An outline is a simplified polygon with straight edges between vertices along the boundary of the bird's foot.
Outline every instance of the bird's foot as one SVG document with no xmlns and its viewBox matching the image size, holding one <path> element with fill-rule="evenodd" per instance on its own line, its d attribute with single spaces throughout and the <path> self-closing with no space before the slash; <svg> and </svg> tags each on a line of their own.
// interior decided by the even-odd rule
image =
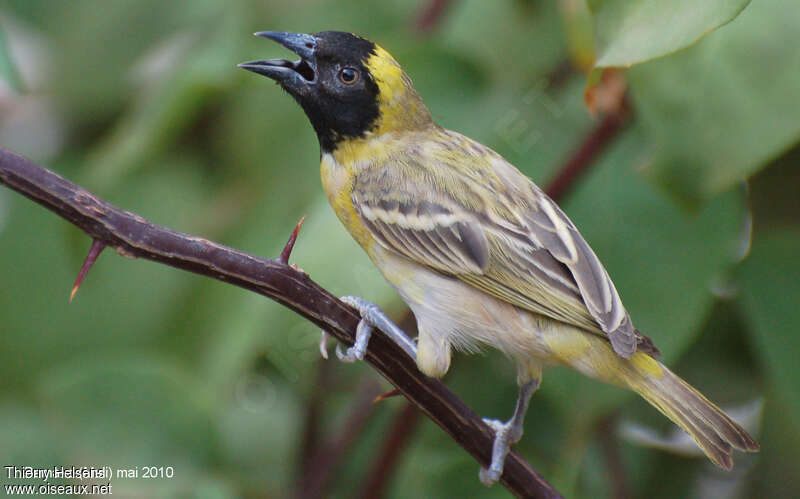
<svg viewBox="0 0 800 499">
<path fill-rule="evenodd" d="M 491 486 L 499 480 L 503 472 L 505 459 L 512 445 L 520 440 L 522 433 L 522 426 L 515 423 L 513 418 L 505 423 L 498 420 L 484 418 L 484 422 L 492 428 L 495 434 L 492 452 L 492 461 L 488 468 L 480 468 L 479 477 L 482 483 L 487 486 Z"/>
<path fill-rule="evenodd" d="M 336 352 L 339 359 L 345 362 L 354 362 L 358 360 L 363 360 L 370 337 L 374 328 L 378 328 L 412 357 L 416 360 L 416 347 L 413 341 L 376 305 L 362 298 L 354 296 L 343 296 L 341 301 L 357 309 L 361 318 L 357 327 L 355 343 L 345 351 L 341 350 L 341 345 L 337 345 Z M 323 358 L 328 358 L 326 345 L 329 334 L 323 330 L 320 345 L 320 352 Z"/>
</svg>

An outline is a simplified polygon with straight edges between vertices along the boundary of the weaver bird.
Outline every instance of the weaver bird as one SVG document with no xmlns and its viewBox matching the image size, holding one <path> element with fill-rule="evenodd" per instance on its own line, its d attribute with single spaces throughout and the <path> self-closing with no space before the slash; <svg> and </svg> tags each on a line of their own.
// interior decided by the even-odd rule
<svg viewBox="0 0 800 499">
<path fill-rule="evenodd" d="M 322 184 L 336 215 L 411 309 L 417 321 L 419 334 L 416 345 L 374 305 L 358 297 L 347 297 L 347 301 L 362 313 L 354 346 L 338 356 L 347 361 L 362 359 L 373 327 L 381 329 L 413 356 L 423 374 L 439 378 L 448 371 L 453 348 L 472 352 L 487 344 L 517 362 L 520 391 L 515 410 L 508 422 L 487 421 L 495 432 L 491 466 L 481 470 L 481 480 L 488 485 L 499 480 L 510 446 L 521 438 L 528 402 L 540 383 L 544 366 L 565 365 L 595 379 L 632 389 L 692 436 L 712 462 L 730 470 L 733 450 L 758 451 L 758 443 L 714 404 L 655 359 L 659 350 L 635 328 L 605 268 L 571 221 L 543 191 L 496 152 L 460 134 L 438 126 L 402 68 L 384 48 L 353 34 L 331 31 L 309 34 L 265 31 L 255 34 L 276 41 L 301 57 L 296 61 L 273 59 L 242 63 L 240 67 L 273 79 L 301 105 L 317 134 L 321 151 Z"/>
</svg>

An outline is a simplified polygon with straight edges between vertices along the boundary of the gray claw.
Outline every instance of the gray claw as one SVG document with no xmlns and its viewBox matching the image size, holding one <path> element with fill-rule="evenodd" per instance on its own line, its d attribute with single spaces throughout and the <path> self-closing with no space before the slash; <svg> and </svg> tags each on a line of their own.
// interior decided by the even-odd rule
<svg viewBox="0 0 800 499">
<path fill-rule="evenodd" d="M 323 359 L 328 360 L 327 341 L 330 336 L 325 330 L 321 330 L 321 337 L 319 345 L 319 350 L 321 355 Z"/>
<path fill-rule="evenodd" d="M 355 346 L 349 348 L 345 351 L 342 350 L 341 345 L 337 345 L 336 350 L 336 354 L 339 359 L 343 362 L 350 363 L 358 361 L 363 360 L 365 352 L 356 348 Z"/>
<path fill-rule="evenodd" d="M 487 486 L 491 486 L 499 480 L 503 472 L 505 459 L 510 450 L 511 445 L 515 442 L 511 442 L 512 425 L 510 422 L 504 423 L 498 420 L 490 419 L 484 419 L 484 422 L 494 430 L 495 434 L 495 438 L 493 444 L 492 461 L 489 468 L 481 468 L 479 472 L 479 477 L 482 483 Z"/>
<path fill-rule="evenodd" d="M 527 381 L 521 385 L 515 410 L 513 416 L 507 422 L 491 419 L 484 419 L 485 423 L 494 431 L 495 435 L 492 447 L 492 460 L 488 469 L 482 468 L 479 473 L 480 480 L 485 486 L 490 486 L 498 481 L 502 475 L 505 461 L 511 446 L 521 439 L 523 432 L 523 421 L 531 397 L 539 386 L 540 376 Z"/>
<path fill-rule="evenodd" d="M 345 362 L 353 362 L 364 359 L 368 343 L 374 328 L 378 327 L 391 339 L 413 358 L 416 359 L 416 344 L 406 336 L 404 332 L 385 315 L 378 306 L 359 297 L 353 296 L 342 296 L 341 301 L 357 309 L 361 317 L 357 328 L 355 342 L 353 346 L 344 351 L 338 346 L 336 352 L 339 359 Z M 322 337 L 320 343 L 320 352 L 323 358 L 328 359 L 326 343 L 329 336 L 326 331 L 322 331 Z"/>
<path fill-rule="evenodd" d="M 479 471 L 479 478 L 482 484 L 489 487 L 495 484 L 499 479 L 501 475 L 501 470 L 499 473 L 497 470 L 482 468 Z"/>
</svg>

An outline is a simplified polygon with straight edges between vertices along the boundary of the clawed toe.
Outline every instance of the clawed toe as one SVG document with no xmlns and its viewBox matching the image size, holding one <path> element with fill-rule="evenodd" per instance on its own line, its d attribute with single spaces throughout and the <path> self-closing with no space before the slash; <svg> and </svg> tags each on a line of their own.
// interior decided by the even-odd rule
<svg viewBox="0 0 800 499">
<path fill-rule="evenodd" d="M 354 346 L 349 348 L 345 351 L 342 350 L 341 345 L 336 345 L 336 354 L 340 361 L 348 363 L 352 363 L 358 361 L 363 360 L 365 351 L 361 350 Z"/>
<path fill-rule="evenodd" d="M 328 332 L 322 329 L 321 333 L 321 337 L 319 345 L 319 350 L 322 358 L 326 360 L 328 359 L 327 342 L 330 336 Z"/>
<path fill-rule="evenodd" d="M 481 468 L 479 472 L 479 478 L 482 484 L 488 487 L 496 483 L 499 479 L 502 473 L 502 469 L 500 470 Z"/>
<path fill-rule="evenodd" d="M 483 418 L 484 423 L 486 423 L 496 434 L 504 430 L 507 426 L 504 422 L 495 419 Z"/>
<path fill-rule="evenodd" d="M 337 357 L 344 362 L 353 362 L 364 359 L 368 343 L 374 328 L 379 328 L 411 357 L 416 359 L 416 345 L 407 337 L 404 332 L 385 315 L 378 306 L 357 296 L 342 296 L 341 301 L 357 309 L 361 319 L 357 328 L 355 341 L 353 346 L 344 351 L 337 347 Z M 322 337 L 320 343 L 320 352 L 323 358 L 328 359 L 327 346 L 327 340 L 329 336 L 326 331 L 322 331 Z"/>
<path fill-rule="evenodd" d="M 511 422 L 502 422 L 498 420 L 484 418 L 484 422 L 491 427 L 495 435 L 492 448 L 492 460 L 489 468 L 482 468 L 479 472 L 479 477 L 482 483 L 487 486 L 491 486 L 499 480 L 503 472 L 505 459 L 510 450 L 511 445 L 517 441 L 521 435 L 511 435 L 516 433 Z M 516 440 L 512 439 L 512 436 L 517 436 Z"/>
</svg>

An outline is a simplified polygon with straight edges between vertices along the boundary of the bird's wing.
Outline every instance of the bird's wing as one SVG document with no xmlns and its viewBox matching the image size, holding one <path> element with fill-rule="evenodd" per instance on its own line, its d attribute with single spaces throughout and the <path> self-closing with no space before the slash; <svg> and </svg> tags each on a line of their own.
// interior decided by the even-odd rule
<svg viewBox="0 0 800 499">
<path fill-rule="evenodd" d="M 355 178 L 352 195 L 355 210 L 379 244 L 416 262 L 460 279 L 502 300 L 560 321 L 607 335 L 615 351 L 625 357 L 631 357 L 639 342 L 641 350 L 657 352 L 650 341 L 635 330 L 615 288 L 603 266 L 570 220 L 537 186 L 497 154 L 458 134 L 453 134 L 445 140 L 460 141 L 460 154 L 454 154 L 452 144 L 439 148 L 443 141 L 364 169 Z"/>
</svg>

